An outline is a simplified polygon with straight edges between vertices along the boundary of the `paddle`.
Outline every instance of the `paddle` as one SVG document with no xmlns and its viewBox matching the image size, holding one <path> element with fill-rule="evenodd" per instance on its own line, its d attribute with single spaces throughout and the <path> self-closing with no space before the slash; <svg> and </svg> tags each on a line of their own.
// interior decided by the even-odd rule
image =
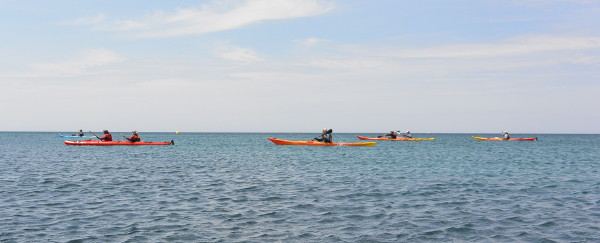
<svg viewBox="0 0 600 243">
<path fill-rule="evenodd" d="M 98 138 L 100 138 L 96 135 L 91 131 L 89 131 L 92 135 Z"/>
</svg>

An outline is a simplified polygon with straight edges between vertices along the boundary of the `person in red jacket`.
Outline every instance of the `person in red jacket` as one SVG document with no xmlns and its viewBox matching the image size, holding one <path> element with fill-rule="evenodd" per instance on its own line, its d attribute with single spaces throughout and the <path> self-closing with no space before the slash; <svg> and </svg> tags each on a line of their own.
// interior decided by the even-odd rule
<svg viewBox="0 0 600 243">
<path fill-rule="evenodd" d="M 109 130 L 105 130 L 103 131 L 104 135 L 104 136 L 101 137 L 95 136 L 102 141 L 112 141 L 113 139 L 112 140 L 112 135 L 107 131 Z"/>
<path fill-rule="evenodd" d="M 140 138 L 137 131 L 132 131 L 132 135 L 131 137 L 127 137 L 123 136 L 130 142 L 138 142 L 142 140 Z"/>
</svg>

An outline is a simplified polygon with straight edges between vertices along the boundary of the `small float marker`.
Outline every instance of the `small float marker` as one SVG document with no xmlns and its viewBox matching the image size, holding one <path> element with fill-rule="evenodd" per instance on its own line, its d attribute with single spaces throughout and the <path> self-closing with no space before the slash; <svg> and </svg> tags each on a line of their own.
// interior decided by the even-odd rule
<svg viewBox="0 0 600 243">
<path fill-rule="evenodd" d="M 179 134 L 181 132 L 177 131 L 176 130 L 175 134 Z"/>
</svg>

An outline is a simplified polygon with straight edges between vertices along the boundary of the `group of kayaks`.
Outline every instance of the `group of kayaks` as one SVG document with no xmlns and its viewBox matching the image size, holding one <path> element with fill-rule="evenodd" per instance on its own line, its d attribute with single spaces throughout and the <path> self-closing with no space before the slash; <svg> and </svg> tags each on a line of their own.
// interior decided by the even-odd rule
<svg viewBox="0 0 600 243">
<path fill-rule="evenodd" d="M 273 138 L 266 138 L 277 145 L 294 145 L 317 146 L 375 146 L 377 142 L 369 142 L 347 143 L 328 143 L 316 141 L 296 141 L 288 140 Z M 367 140 L 390 141 L 428 141 L 435 140 L 435 138 L 413 138 L 399 137 L 395 138 L 381 137 L 370 137 L 356 136 L 361 140 Z M 495 137 L 495 138 L 473 137 L 474 139 L 479 140 L 487 140 L 492 141 L 496 140 L 503 141 L 532 141 L 537 140 L 537 137 L 531 138 L 525 138 L 507 139 Z"/>
<path fill-rule="evenodd" d="M 108 146 L 123 145 L 128 146 L 151 145 L 175 145 L 173 140 L 165 142 L 154 142 L 140 141 L 136 142 L 122 141 L 107 141 L 85 140 L 68 140 L 63 143 L 67 145 L 86 146 Z M 317 141 L 297 141 L 272 138 L 266 138 L 277 145 L 293 145 L 316 146 L 375 146 L 377 142 L 340 143 L 329 143 Z M 428 141 L 435 140 L 435 138 L 413 138 L 399 137 L 395 138 L 381 137 L 371 137 L 357 136 L 358 139 L 363 140 L 392 141 Z M 478 137 L 472 136 L 476 140 L 499 141 L 532 141 L 537 140 L 537 137 L 529 138 L 516 138 L 506 139 L 497 137 L 489 138 Z M 94 138 L 87 136 L 72 136 L 59 134 L 60 137 L 65 138 Z"/>
</svg>

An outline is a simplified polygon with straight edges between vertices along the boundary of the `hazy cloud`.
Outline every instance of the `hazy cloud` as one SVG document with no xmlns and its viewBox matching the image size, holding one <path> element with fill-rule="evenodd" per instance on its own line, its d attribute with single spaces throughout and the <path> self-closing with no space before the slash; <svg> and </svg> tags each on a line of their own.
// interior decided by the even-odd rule
<svg viewBox="0 0 600 243">
<path fill-rule="evenodd" d="M 32 64 L 30 70 L 24 73 L 0 74 L 0 76 L 18 78 L 32 78 L 55 77 L 68 77 L 94 74 L 93 69 L 99 67 L 123 61 L 124 59 L 112 51 L 104 49 L 94 49 L 85 51 L 78 57 L 70 60 L 56 62 L 38 63 Z"/>
<path fill-rule="evenodd" d="M 129 31 L 133 36 L 143 38 L 159 38 L 201 34 L 238 28 L 251 24 L 268 20 L 298 18 L 323 14 L 333 10 L 333 3 L 323 0 L 244 0 L 235 0 L 233 1 L 214 1 L 210 4 L 195 8 L 180 9 L 173 13 L 169 13 L 161 11 L 157 11 L 152 14 L 135 19 L 117 20 L 110 24 L 98 25 L 100 29 L 116 31 Z"/>
<path fill-rule="evenodd" d="M 423 48 L 400 48 L 368 49 L 368 54 L 372 55 L 393 57 L 400 58 L 475 58 L 516 56 L 537 53 L 561 51 L 568 51 L 592 49 L 600 49 L 600 37 L 572 37 L 550 36 L 532 36 L 530 37 L 520 37 L 500 42 L 492 43 L 481 43 L 461 44 L 438 46 Z M 363 54 L 367 54 L 362 47 L 353 46 L 349 46 L 344 49 L 350 52 L 358 52 Z"/>
<path fill-rule="evenodd" d="M 324 39 L 316 38 L 312 37 L 314 38 L 301 39 L 293 41 L 298 44 L 306 47 L 310 47 L 321 43 L 325 43 L 331 41 Z"/>
<path fill-rule="evenodd" d="M 226 44 L 220 44 L 215 51 L 216 55 L 224 59 L 237 62 L 246 63 L 250 63 L 257 62 L 265 60 L 260 57 L 254 50 Z"/>
<path fill-rule="evenodd" d="M 85 17 L 73 21 L 69 21 L 65 23 L 67 24 L 72 25 L 92 25 L 99 24 L 106 20 L 107 19 L 106 15 L 101 13 L 95 16 Z"/>
</svg>

